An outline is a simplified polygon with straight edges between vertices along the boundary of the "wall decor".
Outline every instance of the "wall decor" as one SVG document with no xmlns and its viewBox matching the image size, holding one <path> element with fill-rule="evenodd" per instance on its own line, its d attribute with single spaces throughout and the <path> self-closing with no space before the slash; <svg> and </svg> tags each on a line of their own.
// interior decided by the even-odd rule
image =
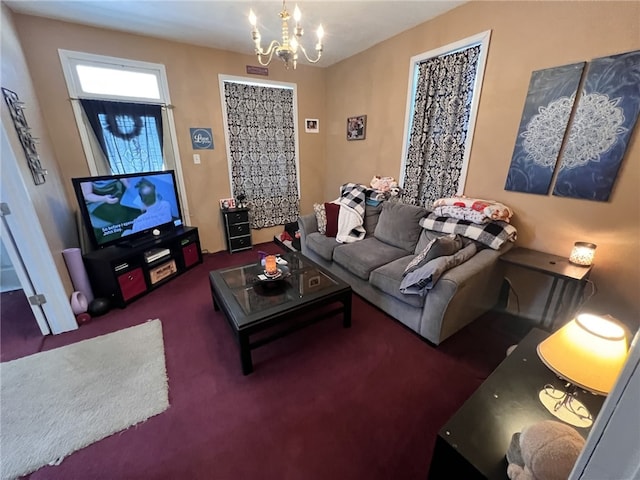
<svg viewBox="0 0 640 480">
<path fill-rule="evenodd" d="M 366 136 L 366 125 L 367 115 L 359 115 L 361 116 L 347 117 L 347 140 L 364 140 Z"/>
<path fill-rule="evenodd" d="M 553 195 L 599 201 L 607 201 L 609 197 L 640 110 L 640 50 L 594 59 L 589 63 L 566 143 L 561 157 Z"/>
<path fill-rule="evenodd" d="M 309 118 L 305 119 L 305 132 L 308 133 L 319 133 L 319 120 L 317 119 L 312 119 Z"/>
<path fill-rule="evenodd" d="M 534 71 L 531 76 L 527 95 L 505 186 L 505 190 L 547 195 L 549 189 L 560 150 L 567 128 L 585 63 L 585 62 Z"/>
<path fill-rule="evenodd" d="M 235 200 L 234 198 L 226 198 L 222 199 L 219 199 L 219 201 L 220 209 L 225 210 L 236 207 Z"/>
<path fill-rule="evenodd" d="M 208 149 L 214 149 L 213 137 L 211 128 L 190 128 L 190 133 L 193 150 Z"/>
<path fill-rule="evenodd" d="M 30 128 L 24 114 L 25 103 L 19 100 L 18 95 L 14 92 L 3 87 L 2 92 L 9 109 L 16 131 L 25 154 L 33 178 L 34 184 L 39 185 L 45 183 L 46 180 L 47 170 L 42 168 L 36 146 L 37 138 L 32 137 Z"/>
</svg>

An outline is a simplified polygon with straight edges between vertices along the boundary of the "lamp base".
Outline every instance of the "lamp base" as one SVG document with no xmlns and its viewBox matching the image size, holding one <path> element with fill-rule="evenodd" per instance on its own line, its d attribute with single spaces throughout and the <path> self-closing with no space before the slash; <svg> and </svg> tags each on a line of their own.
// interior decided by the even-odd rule
<svg viewBox="0 0 640 480">
<path fill-rule="evenodd" d="M 593 423 L 593 417 L 585 405 L 576 398 L 576 393 L 567 393 L 566 391 L 557 389 L 551 385 L 546 385 L 539 393 L 539 399 L 548 411 L 557 418 L 568 424 L 578 427 L 585 428 L 590 427 Z"/>
</svg>

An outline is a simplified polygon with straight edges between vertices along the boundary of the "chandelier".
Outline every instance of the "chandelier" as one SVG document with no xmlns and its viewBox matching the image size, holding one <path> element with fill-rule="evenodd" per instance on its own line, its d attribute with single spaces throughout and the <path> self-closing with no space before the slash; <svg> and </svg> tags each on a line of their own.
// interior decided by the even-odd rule
<svg viewBox="0 0 640 480">
<path fill-rule="evenodd" d="M 274 54 L 284 62 L 286 68 L 289 69 L 291 65 L 296 69 L 298 57 L 298 52 L 301 51 L 307 61 L 313 64 L 317 63 L 321 57 L 323 49 L 322 39 L 324 35 L 324 31 L 321 24 L 317 30 L 318 43 L 314 46 L 318 56 L 314 59 L 309 57 L 304 47 L 300 42 L 304 32 L 300 24 L 301 14 L 300 10 L 297 5 L 294 10 L 293 17 L 295 21 L 295 27 L 293 31 L 293 37 L 289 37 L 289 21 L 291 17 L 286 8 L 285 0 L 283 0 L 282 10 L 279 14 L 282 22 L 282 41 L 275 40 L 271 41 L 268 48 L 264 51 L 261 45 L 261 36 L 257 28 L 257 17 L 251 9 L 249 15 L 249 21 L 252 26 L 252 36 L 255 46 L 255 51 L 260 65 L 265 66 L 269 65 L 272 59 Z"/>
</svg>

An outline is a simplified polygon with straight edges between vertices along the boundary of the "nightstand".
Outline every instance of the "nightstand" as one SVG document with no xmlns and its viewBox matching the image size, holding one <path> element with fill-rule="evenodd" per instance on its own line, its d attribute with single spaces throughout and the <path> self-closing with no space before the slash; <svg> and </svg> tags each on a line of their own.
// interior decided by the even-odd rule
<svg viewBox="0 0 640 480">
<path fill-rule="evenodd" d="M 227 248 L 230 253 L 250 249 L 252 248 L 251 230 L 249 222 L 249 208 L 231 208 L 221 210 L 224 224 Z"/>
</svg>

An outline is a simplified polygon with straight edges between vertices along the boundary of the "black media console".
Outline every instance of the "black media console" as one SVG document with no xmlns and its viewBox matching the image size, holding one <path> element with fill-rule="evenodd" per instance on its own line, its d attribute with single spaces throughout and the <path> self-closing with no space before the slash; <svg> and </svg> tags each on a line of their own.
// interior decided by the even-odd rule
<svg viewBox="0 0 640 480">
<path fill-rule="evenodd" d="M 89 252 L 82 257 L 93 289 L 94 297 L 108 298 L 114 306 L 124 307 L 132 301 L 160 286 L 198 264 L 203 263 L 197 227 L 181 227 L 156 239 L 140 245 L 127 247 L 113 246 Z"/>
</svg>

